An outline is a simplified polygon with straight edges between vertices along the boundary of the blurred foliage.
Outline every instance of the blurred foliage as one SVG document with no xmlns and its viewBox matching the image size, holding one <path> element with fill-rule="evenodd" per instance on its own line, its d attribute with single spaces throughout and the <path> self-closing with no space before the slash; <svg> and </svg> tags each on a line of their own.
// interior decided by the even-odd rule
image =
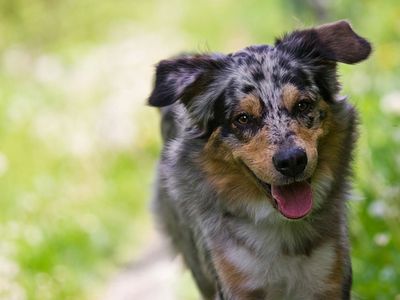
<svg viewBox="0 0 400 300">
<path fill-rule="evenodd" d="M 233 51 L 251 44 L 272 43 L 274 38 L 291 29 L 343 18 L 350 20 L 361 35 L 368 37 L 374 45 L 374 52 L 370 60 L 358 66 L 340 66 L 345 92 L 359 109 L 361 120 L 361 135 L 355 160 L 355 192 L 350 204 L 354 274 L 354 299 L 393 299 L 400 296 L 400 183 L 400 6 L 397 0 L 372 1 L 330 0 L 310 0 L 302 2 L 293 0 L 273 1 L 252 0 L 239 2 L 224 0 L 191 1 L 177 0 L 166 1 L 24 0 L 1 0 L 0 5 L 0 190 L 0 236 L 0 299 L 78 299 L 93 297 L 97 289 L 117 265 L 129 259 L 144 241 L 149 227 L 148 200 L 155 162 L 160 148 L 156 115 L 153 111 L 142 107 L 151 82 L 151 66 L 170 51 Z M 134 56 L 128 71 L 117 58 L 125 46 Z M 131 49 L 126 44 L 113 48 L 112 44 L 123 42 L 125 38 L 134 40 Z M 157 44 L 147 42 L 154 36 L 165 37 Z M 149 73 L 142 74 L 138 67 L 147 65 Z M 138 94 L 135 107 L 128 95 Z M 123 106 L 115 110 L 113 102 Z M 114 62 L 117 66 L 107 70 Z"/>
</svg>

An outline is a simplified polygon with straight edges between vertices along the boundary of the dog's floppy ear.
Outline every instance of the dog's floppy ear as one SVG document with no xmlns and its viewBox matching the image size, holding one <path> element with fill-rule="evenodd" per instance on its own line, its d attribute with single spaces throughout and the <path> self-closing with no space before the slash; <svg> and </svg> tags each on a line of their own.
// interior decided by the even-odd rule
<svg viewBox="0 0 400 300">
<path fill-rule="evenodd" d="M 169 105 L 180 99 L 185 104 L 191 101 L 194 96 L 198 93 L 204 92 L 204 90 L 218 74 L 222 70 L 226 67 L 225 61 L 224 57 L 217 55 L 185 55 L 174 59 L 164 60 L 159 63 L 156 68 L 155 85 L 148 101 L 150 105 L 160 107 Z"/>
<path fill-rule="evenodd" d="M 212 54 L 210 55 L 185 55 L 172 59 L 162 61 L 156 66 L 156 71 L 154 88 L 148 100 L 149 105 L 160 107 L 170 105 L 179 100 L 184 104 L 194 122 L 203 128 L 212 116 L 214 104 L 217 98 L 219 98 L 224 89 L 227 78 L 224 71 L 227 70 L 229 58 L 224 55 Z"/>
<path fill-rule="evenodd" d="M 336 22 L 309 29 L 297 31 L 285 36 L 282 40 L 277 40 L 276 46 L 289 52 L 301 58 L 318 59 L 324 61 L 339 62 L 349 64 L 357 63 L 367 58 L 371 51 L 371 46 L 369 42 L 355 33 L 350 24 L 346 21 L 342 20 Z"/>
</svg>

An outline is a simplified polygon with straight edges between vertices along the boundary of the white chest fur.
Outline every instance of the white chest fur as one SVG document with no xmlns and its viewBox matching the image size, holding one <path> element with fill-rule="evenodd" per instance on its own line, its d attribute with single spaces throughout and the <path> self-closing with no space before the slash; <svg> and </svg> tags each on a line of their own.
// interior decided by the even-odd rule
<svg viewBox="0 0 400 300">
<path fill-rule="evenodd" d="M 297 243 L 299 236 L 292 232 L 285 230 L 286 226 L 278 226 L 264 227 L 241 223 L 234 227 L 235 235 L 244 241 L 244 245 L 235 244 L 225 249 L 225 254 L 228 260 L 237 267 L 239 271 L 244 273 L 248 279 L 244 284 L 243 288 L 248 289 L 253 289 L 266 288 L 268 295 L 268 299 L 311 299 L 312 295 L 322 292 L 328 288 L 327 283 L 327 279 L 332 270 L 335 259 L 335 249 L 332 242 L 326 242 L 312 251 L 310 255 L 290 255 L 282 253 L 282 242 Z"/>
</svg>

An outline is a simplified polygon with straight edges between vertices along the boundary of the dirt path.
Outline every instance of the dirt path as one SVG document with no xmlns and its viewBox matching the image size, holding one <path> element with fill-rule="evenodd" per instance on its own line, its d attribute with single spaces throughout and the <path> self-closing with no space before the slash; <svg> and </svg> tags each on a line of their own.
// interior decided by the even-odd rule
<svg viewBox="0 0 400 300">
<path fill-rule="evenodd" d="M 178 259 L 173 259 L 167 252 L 164 244 L 158 236 L 156 240 L 152 241 L 138 258 L 125 268 L 111 280 L 105 290 L 105 295 L 98 300 L 134 300 L 138 299 L 143 300 L 177 300 L 176 289 L 176 285 L 182 270 L 182 268 Z"/>
</svg>

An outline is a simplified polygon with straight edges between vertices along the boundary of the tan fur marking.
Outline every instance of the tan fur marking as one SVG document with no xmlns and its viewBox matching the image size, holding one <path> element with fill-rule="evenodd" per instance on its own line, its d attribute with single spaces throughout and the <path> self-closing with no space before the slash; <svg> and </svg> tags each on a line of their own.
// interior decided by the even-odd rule
<svg viewBox="0 0 400 300">
<path fill-rule="evenodd" d="M 337 169 L 341 166 L 341 162 L 342 158 L 340 157 L 341 149 L 345 143 L 346 131 L 342 124 L 335 122 L 329 114 L 328 115 L 327 119 L 324 123 L 322 128 L 323 132 L 319 142 L 319 164 L 318 169 L 315 175 L 317 176 L 322 173 L 326 176 L 333 178 L 334 174 L 338 173 Z"/>
<path fill-rule="evenodd" d="M 292 84 L 286 84 L 282 89 L 282 100 L 286 109 L 289 111 L 291 111 L 295 104 L 298 100 L 299 99 L 301 94 L 297 87 Z"/>
<path fill-rule="evenodd" d="M 239 107 L 239 111 L 236 112 L 238 113 L 245 112 L 256 117 L 261 117 L 262 111 L 262 107 L 260 101 L 260 99 L 254 95 L 250 94 L 240 101 Z"/>
<path fill-rule="evenodd" d="M 275 152 L 275 147 L 272 147 L 269 143 L 267 135 L 267 131 L 263 128 L 253 137 L 247 143 L 242 146 L 238 148 L 233 150 L 234 157 L 240 158 L 251 170 L 260 179 L 267 182 L 274 182 L 274 171 L 275 169 L 272 162 L 272 157 Z"/>
<path fill-rule="evenodd" d="M 243 170 L 243 166 L 236 160 L 232 154 L 232 150 L 220 140 L 219 136 L 220 132 L 220 127 L 211 136 L 204 149 L 201 164 L 204 170 L 207 174 L 210 181 L 218 193 L 224 196 L 229 200 L 258 199 L 262 196 L 262 192 L 252 178 L 247 174 L 246 170 Z"/>
<path fill-rule="evenodd" d="M 331 284 L 335 285 L 340 286 L 343 278 L 343 272 L 342 268 L 343 262 L 342 250 L 338 247 L 336 247 L 336 258 L 334 267 L 329 277 L 328 282 Z"/>
<path fill-rule="evenodd" d="M 216 257 L 215 262 L 216 268 L 218 273 L 223 281 L 226 283 L 236 291 L 241 291 L 240 286 L 243 286 L 244 284 L 248 279 L 248 277 L 242 272 L 233 264 L 225 258 L 225 256 L 221 253 Z"/>
<path fill-rule="evenodd" d="M 217 252 L 214 256 L 216 269 L 219 276 L 225 286 L 229 287 L 229 289 L 235 296 L 239 299 L 247 300 L 262 299 L 260 298 L 256 298 L 254 297 L 263 293 L 263 291 L 259 290 L 254 290 L 248 289 L 244 287 L 247 281 L 251 280 L 248 275 L 241 271 L 232 263 L 225 257 L 223 253 Z"/>
<path fill-rule="evenodd" d="M 336 256 L 336 257 L 332 270 L 326 282 L 329 287 L 322 295 L 319 295 L 315 298 L 320 299 L 326 299 L 330 300 L 341 299 L 342 294 L 343 272 L 343 258 L 342 251 L 338 245 L 335 252 Z"/>
</svg>

